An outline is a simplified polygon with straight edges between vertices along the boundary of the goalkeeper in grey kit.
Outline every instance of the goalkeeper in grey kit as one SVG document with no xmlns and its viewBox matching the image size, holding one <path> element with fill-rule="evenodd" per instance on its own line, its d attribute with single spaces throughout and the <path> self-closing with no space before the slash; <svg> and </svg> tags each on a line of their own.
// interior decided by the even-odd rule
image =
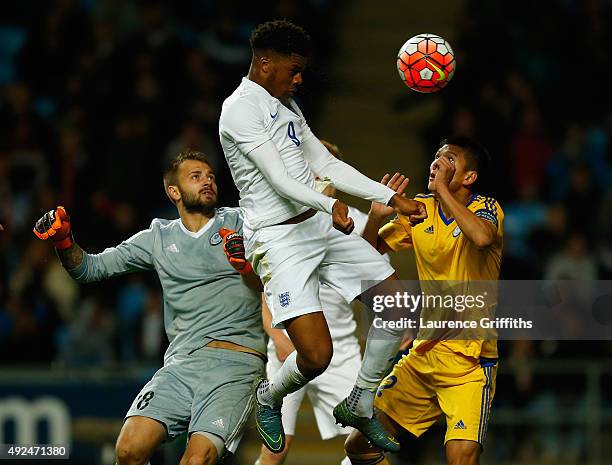
<svg viewBox="0 0 612 465">
<path fill-rule="evenodd" d="M 116 445 L 117 465 L 141 465 L 146 463 L 157 446 L 185 432 L 189 432 L 189 442 L 179 465 L 208 465 L 218 462 L 227 452 L 234 453 L 252 407 L 253 382 L 263 375 L 266 349 L 261 318 L 261 294 L 256 287 L 259 280 L 245 260 L 241 234 L 242 222 L 239 208 L 216 208 L 217 190 L 214 173 L 204 154 L 191 150 L 178 155 L 163 175 L 166 194 L 177 207 L 180 218 L 175 220 L 154 219 L 149 227 L 116 246 L 97 254 L 88 254 L 74 242 L 70 229 L 70 219 L 62 206 L 47 213 L 37 222 L 34 231 L 39 238 L 52 241 L 63 265 L 74 279 L 80 282 L 98 281 L 126 273 L 148 270 L 157 271 L 163 290 L 165 329 L 170 343 L 164 357 L 164 365 L 143 388 L 130 407 Z"/>
</svg>

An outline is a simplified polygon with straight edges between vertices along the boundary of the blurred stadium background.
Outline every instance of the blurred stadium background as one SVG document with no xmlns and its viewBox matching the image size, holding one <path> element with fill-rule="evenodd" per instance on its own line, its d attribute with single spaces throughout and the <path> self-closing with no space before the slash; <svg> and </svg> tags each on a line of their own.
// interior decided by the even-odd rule
<svg viewBox="0 0 612 465">
<path fill-rule="evenodd" d="M 316 42 L 316 53 L 299 101 L 316 134 L 339 145 L 347 160 L 374 178 L 398 169 L 412 177 L 411 194 L 423 190 L 429 164 L 438 141 L 449 132 L 474 135 L 488 146 L 495 160 L 488 187 L 504 206 L 506 239 L 502 274 L 504 279 L 610 279 L 612 275 L 612 118 L 609 79 L 612 74 L 612 3 L 605 0 L 441 0 L 434 2 L 299 0 L 223 1 L 24 0 L 3 4 L 0 25 L 0 222 L 6 229 L 0 236 L 0 443 L 47 441 L 72 445 L 72 463 L 103 465 L 114 463 L 113 446 L 123 416 L 135 394 L 160 364 L 165 345 L 160 291 L 153 275 L 138 274 L 96 285 L 77 286 L 62 269 L 51 248 L 30 233 L 35 219 L 60 203 L 72 214 L 76 240 L 88 251 L 99 251 L 148 226 L 152 216 L 176 217 L 162 190 L 161 171 L 166 160 L 185 147 L 204 150 L 214 161 L 220 178 L 220 204 L 237 205 L 237 196 L 217 140 L 217 121 L 221 103 L 247 72 L 250 55 L 247 39 L 253 25 L 272 18 L 288 18 L 305 27 Z M 596 342 L 501 342 L 502 360 L 484 464 L 612 464 L 612 343 Z M 395 55 L 403 41 L 420 32 L 437 33 L 450 41 L 457 55 L 458 70 L 450 86 L 438 95 L 416 95 L 403 86 L 395 70 Z M 288 464 L 335 464 L 342 458 L 341 440 L 320 443 L 311 412 L 305 405 L 299 422 L 297 440 Z M 394 460 L 397 464 L 443 464 L 440 425 Z M 251 428 L 234 463 L 252 465 L 259 447 Z M 181 442 L 165 446 L 152 460 L 153 465 L 177 463 Z M 416 277 L 410 254 L 392 258 L 402 278 Z"/>
</svg>

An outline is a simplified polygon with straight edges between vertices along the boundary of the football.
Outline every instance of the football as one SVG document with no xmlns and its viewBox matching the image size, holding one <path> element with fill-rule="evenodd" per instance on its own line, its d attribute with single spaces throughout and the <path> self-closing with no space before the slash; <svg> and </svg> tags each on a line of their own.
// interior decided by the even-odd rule
<svg viewBox="0 0 612 465">
<path fill-rule="evenodd" d="M 439 36 L 432 34 L 419 34 L 406 41 L 399 50 L 397 58 L 397 68 L 401 79 L 412 90 L 423 93 L 431 93 L 436 92 L 447 86 L 454 74 L 456 67 L 456 63 L 453 50 L 448 42 Z"/>
</svg>

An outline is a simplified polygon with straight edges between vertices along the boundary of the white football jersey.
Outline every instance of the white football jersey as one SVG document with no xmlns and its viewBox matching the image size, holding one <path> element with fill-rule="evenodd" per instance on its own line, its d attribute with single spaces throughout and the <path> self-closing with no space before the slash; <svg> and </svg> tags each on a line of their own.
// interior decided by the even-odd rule
<svg viewBox="0 0 612 465">
<path fill-rule="evenodd" d="M 291 99 L 289 109 L 260 85 L 244 77 L 240 85 L 223 103 L 219 124 L 220 141 L 234 181 L 240 193 L 240 204 L 244 212 L 244 220 L 246 227 L 252 230 L 282 222 L 308 210 L 308 207 L 280 196 L 249 158 L 250 152 L 268 141 L 272 141 L 276 147 L 290 177 L 314 189 L 315 181 L 308 163 L 304 158 L 301 145 L 306 140 L 314 136 L 297 104 Z"/>
</svg>

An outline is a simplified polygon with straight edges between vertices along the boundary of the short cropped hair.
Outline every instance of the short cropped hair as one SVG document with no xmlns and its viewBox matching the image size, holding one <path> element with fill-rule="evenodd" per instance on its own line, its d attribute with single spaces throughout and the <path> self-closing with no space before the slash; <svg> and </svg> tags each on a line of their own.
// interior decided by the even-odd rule
<svg viewBox="0 0 612 465">
<path fill-rule="evenodd" d="M 487 170 L 491 162 L 491 158 L 487 149 L 480 143 L 474 139 L 467 136 L 454 135 L 442 140 L 439 145 L 439 149 L 445 145 L 454 145 L 460 147 L 465 150 L 466 166 L 467 169 L 476 171 L 480 173 Z"/>
<path fill-rule="evenodd" d="M 250 38 L 250 42 L 251 48 L 254 54 L 263 51 L 272 51 L 282 55 L 286 55 L 297 54 L 305 57 L 309 57 L 311 52 L 311 39 L 304 29 L 286 20 L 276 20 L 263 23 L 257 26 L 252 32 Z"/>
<path fill-rule="evenodd" d="M 211 162 L 207 155 L 202 152 L 190 149 L 180 152 L 175 158 L 171 160 L 164 172 L 163 178 L 164 186 L 166 193 L 169 186 L 178 184 L 177 173 L 179 168 L 182 163 L 188 160 L 196 160 L 205 163 L 212 168 Z"/>
</svg>

